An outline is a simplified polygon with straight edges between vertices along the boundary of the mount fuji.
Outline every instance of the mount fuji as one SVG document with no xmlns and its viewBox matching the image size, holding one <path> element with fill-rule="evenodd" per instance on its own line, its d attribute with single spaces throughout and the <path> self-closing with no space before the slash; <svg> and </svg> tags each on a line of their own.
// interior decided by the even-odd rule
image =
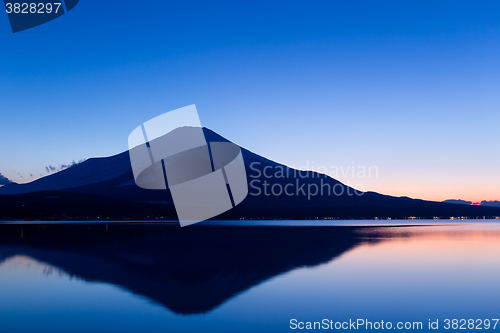
<svg viewBox="0 0 500 333">
<path fill-rule="evenodd" d="M 231 210 L 214 218 L 217 219 L 362 219 L 385 218 L 440 218 L 461 217 L 478 218 L 500 216 L 500 207 L 458 205 L 452 203 L 428 201 L 403 197 L 394 197 L 373 192 L 355 193 L 353 189 L 330 177 L 311 171 L 298 171 L 263 157 L 241 147 L 250 188 L 249 194 L 241 204 Z M 8 184 L 0 187 L 0 219 L 47 220 L 177 220 L 176 211 L 169 190 L 146 190 L 136 186 L 131 167 L 128 151 L 113 156 L 102 158 L 92 158 L 69 168 L 26 184 Z M 265 180 L 271 185 L 278 184 L 283 188 L 288 184 L 297 184 L 294 195 L 270 195 L 260 188 L 260 194 L 252 184 L 264 184 Z M 344 189 L 341 194 L 308 196 L 297 189 L 303 185 L 319 189 L 327 187 Z M 228 140 L 209 129 L 203 128 L 207 142 L 228 142 Z M 265 177 L 264 170 L 286 170 L 292 177 L 277 177 L 270 179 Z"/>
</svg>

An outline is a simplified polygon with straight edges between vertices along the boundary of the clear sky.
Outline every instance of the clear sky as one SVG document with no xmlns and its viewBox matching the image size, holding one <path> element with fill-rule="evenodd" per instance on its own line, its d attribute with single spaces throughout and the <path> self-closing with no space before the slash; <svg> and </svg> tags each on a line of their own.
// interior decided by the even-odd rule
<svg viewBox="0 0 500 333">
<path fill-rule="evenodd" d="M 250 150 L 290 166 L 325 166 L 330 170 L 337 170 L 337 178 L 359 188 L 394 195 L 439 200 L 458 198 L 474 201 L 500 199 L 500 130 L 500 1 L 239 1 L 217 2 L 199 1 L 81 1 L 76 8 L 58 19 L 28 31 L 12 34 L 6 13 L 0 16 L 0 173 L 16 181 L 27 181 L 47 174 L 46 168 L 90 157 L 112 155 L 126 150 L 128 134 L 139 124 L 167 111 L 195 103 L 203 125 Z M 377 166 L 378 173 L 364 179 L 341 174 L 353 167 Z"/>
</svg>

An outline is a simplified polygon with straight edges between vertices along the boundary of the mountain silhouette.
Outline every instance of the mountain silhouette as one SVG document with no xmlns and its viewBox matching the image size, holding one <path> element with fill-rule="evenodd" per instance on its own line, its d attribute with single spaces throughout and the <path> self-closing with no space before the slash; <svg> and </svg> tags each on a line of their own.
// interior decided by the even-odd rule
<svg viewBox="0 0 500 333">
<path fill-rule="evenodd" d="M 500 216 L 500 207 L 460 205 L 444 202 L 436 202 L 384 195 L 373 192 L 361 193 L 328 176 L 311 171 L 299 171 L 285 166 L 242 148 L 242 152 L 249 184 L 249 194 L 243 202 L 233 209 L 214 218 L 217 219 L 305 219 L 328 218 L 342 219 L 403 218 L 413 217 L 424 218 L 439 218 L 460 217 L 479 218 Z M 135 185 L 128 151 L 114 156 L 103 158 L 92 158 L 69 168 L 26 184 L 8 184 L 0 188 L 0 219 L 86 220 L 91 219 L 141 220 L 176 219 L 176 213 L 169 190 L 146 190 Z M 211 130 L 203 128 L 207 142 L 225 142 L 229 141 Z M 324 195 L 308 195 L 307 188 L 324 190 Z M 278 195 L 271 195 L 272 186 L 283 192 Z M 289 196 L 283 190 L 287 185 L 292 189 Z"/>
<path fill-rule="evenodd" d="M 470 201 L 467 201 L 459 199 L 448 199 L 443 201 L 445 203 L 459 204 L 466 205 L 471 205 L 474 203 Z"/>
<path fill-rule="evenodd" d="M 0 186 L 12 183 L 12 181 L 11 181 L 0 173 Z"/>
</svg>

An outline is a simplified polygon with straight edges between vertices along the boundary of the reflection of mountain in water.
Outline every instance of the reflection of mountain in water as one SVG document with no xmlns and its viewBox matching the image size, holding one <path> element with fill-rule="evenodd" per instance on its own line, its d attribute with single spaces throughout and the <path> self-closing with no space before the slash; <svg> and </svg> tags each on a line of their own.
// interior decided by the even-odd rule
<svg viewBox="0 0 500 333">
<path fill-rule="evenodd" d="M 353 228 L 301 227 L 216 227 L 198 226 L 187 228 L 159 225 L 79 225 L 22 226 L 18 225 L 0 225 L 0 262 L 15 255 L 22 254 L 50 264 L 87 281 L 100 281 L 120 286 L 160 303 L 174 312 L 183 314 L 202 313 L 212 310 L 234 296 L 270 278 L 299 267 L 314 266 L 327 262 L 356 246 L 361 242 Z"/>
</svg>

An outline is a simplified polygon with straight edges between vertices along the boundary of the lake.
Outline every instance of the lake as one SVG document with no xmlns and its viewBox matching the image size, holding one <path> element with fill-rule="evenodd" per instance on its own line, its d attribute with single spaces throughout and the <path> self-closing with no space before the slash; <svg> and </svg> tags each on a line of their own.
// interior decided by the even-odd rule
<svg viewBox="0 0 500 333">
<path fill-rule="evenodd" d="M 308 322 L 318 330 L 340 331 L 353 330 L 352 322 L 359 323 L 358 329 L 375 328 L 383 329 L 414 328 L 427 331 L 430 322 L 441 331 L 453 331 L 461 327 L 500 332 L 500 268 L 500 224 L 498 220 L 432 221 L 241 221 L 200 223 L 183 229 L 172 223 L 30 223 L 0 223 L 0 332 L 278 332 L 305 331 Z"/>
</svg>

